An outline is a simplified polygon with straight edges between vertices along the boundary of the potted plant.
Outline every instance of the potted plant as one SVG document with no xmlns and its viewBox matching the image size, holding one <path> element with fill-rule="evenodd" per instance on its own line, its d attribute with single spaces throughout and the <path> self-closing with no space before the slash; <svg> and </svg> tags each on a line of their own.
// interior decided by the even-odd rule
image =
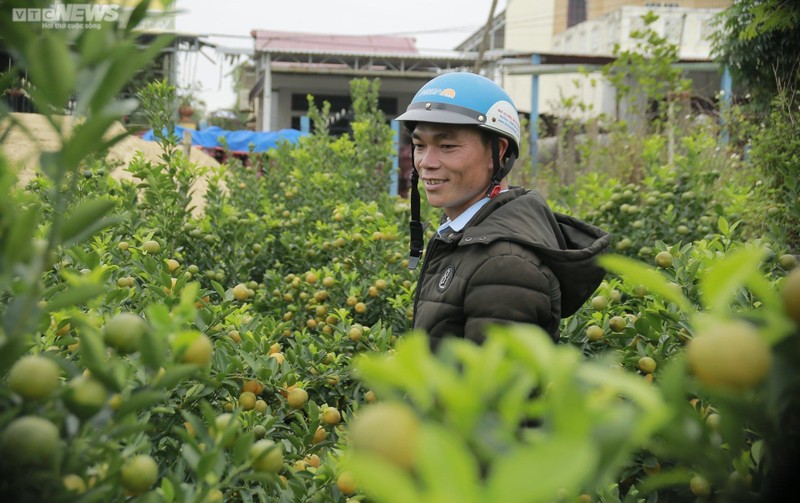
<svg viewBox="0 0 800 503">
<path fill-rule="evenodd" d="M 181 98 L 178 108 L 178 112 L 181 120 L 191 120 L 191 119 L 195 112 L 192 102 L 188 97 Z"/>
<path fill-rule="evenodd" d="M 12 75 L 10 72 L 0 74 L 0 86 L 2 86 L 2 97 L 12 112 L 32 112 L 33 108 L 28 90 L 30 84 L 25 77 L 17 75 Z"/>
<path fill-rule="evenodd" d="M 195 84 L 182 89 L 178 94 L 178 106 L 179 124 L 195 124 L 196 120 L 196 116 L 200 113 L 204 105 L 203 101 L 198 97 L 197 93 L 199 90 L 199 84 Z"/>
<path fill-rule="evenodd" d="M 0 72 L 0 85 L 2 85 L 3 91 L 2 95 L 13 96 L 20 96 L 25 94 L 24 88 L 25 88 L 26 81 L 23 76 L 15 75 L 11 72 Z"/>
</svg>

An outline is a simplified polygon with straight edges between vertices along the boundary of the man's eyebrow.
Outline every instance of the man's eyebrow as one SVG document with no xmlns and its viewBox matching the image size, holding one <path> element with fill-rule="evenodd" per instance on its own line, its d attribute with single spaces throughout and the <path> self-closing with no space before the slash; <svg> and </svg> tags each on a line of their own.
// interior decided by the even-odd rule
<svg viewBox="0 0 800 503">
<path fill-rule="evenodd" d="M 456 138 L 458 136 L 454 132 L 450 131 L 442 131 L 433 133 L 433 139 L 438 141 L 445 140 L 451 140 Z M 412 138 L 417 139 L 421 139 L 421 137 L 415 130 L 412 134 Z"/>
</svg>

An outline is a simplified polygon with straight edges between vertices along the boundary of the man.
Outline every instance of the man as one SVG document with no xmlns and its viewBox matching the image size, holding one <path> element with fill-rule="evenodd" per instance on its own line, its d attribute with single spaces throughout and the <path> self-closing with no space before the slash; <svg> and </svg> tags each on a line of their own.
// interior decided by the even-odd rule
<svg viewBox="0 0 800 503">
<path fill-rule="evenodd" d="M 412 134 L 411 227 L 411 252 L 409 267 L 414 268 L 422 255 L 423 229 L 420 219 L 418 182 L 421 178 L 430 205 L 444 210 L 441 226 L 428 244 L 418 283 L 414 305 L 414 328 L 426 331 L 434 348 L 446 336 L 465 337 L 480 343 L 487 324 L 517 322 L 539 325 L 557 341 L 561 318 L 573 314 L 595 290 L 604 277 L 604 271 L 595 264 L 595 258 L 608 248 L 610 237 L 606 232 L 569 216 L 553 213 L 539 193 L 521 188 L 509 188 L 506 178 L 519 152 L 520 128 L 518 114 L 509 96 L 492 81 L 476 74 L 456 72 L 437 76 L 419 90 L 405 112 L 398 118 Z"/>
</svg>

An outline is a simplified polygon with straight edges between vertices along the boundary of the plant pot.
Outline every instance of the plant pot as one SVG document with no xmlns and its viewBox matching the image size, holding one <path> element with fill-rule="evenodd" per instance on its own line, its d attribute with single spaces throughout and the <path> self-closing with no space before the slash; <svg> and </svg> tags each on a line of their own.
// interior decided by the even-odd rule
<svg viewBox="0 0 800 503">
<path fill-rule="evenodd" d="M 179 115 L 183 118 L 190 118 L 194 115 L 194 110 L 192 106 L 188 105 L 181 105 L 178 109 L 178 111 Z"/>
</svg>

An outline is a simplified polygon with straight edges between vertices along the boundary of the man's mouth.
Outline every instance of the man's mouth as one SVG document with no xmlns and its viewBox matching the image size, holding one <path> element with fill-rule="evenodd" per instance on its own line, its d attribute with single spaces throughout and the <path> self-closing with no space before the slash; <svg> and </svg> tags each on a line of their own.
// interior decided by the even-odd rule
<svg viewBox="0 0 800 503">
<path fill-rule="evenodd" d="M 447 182 L 447 180 L 443 179 L 425 179 L 424 182 L 426 186 L 436 186 Z"/>
</svg>

